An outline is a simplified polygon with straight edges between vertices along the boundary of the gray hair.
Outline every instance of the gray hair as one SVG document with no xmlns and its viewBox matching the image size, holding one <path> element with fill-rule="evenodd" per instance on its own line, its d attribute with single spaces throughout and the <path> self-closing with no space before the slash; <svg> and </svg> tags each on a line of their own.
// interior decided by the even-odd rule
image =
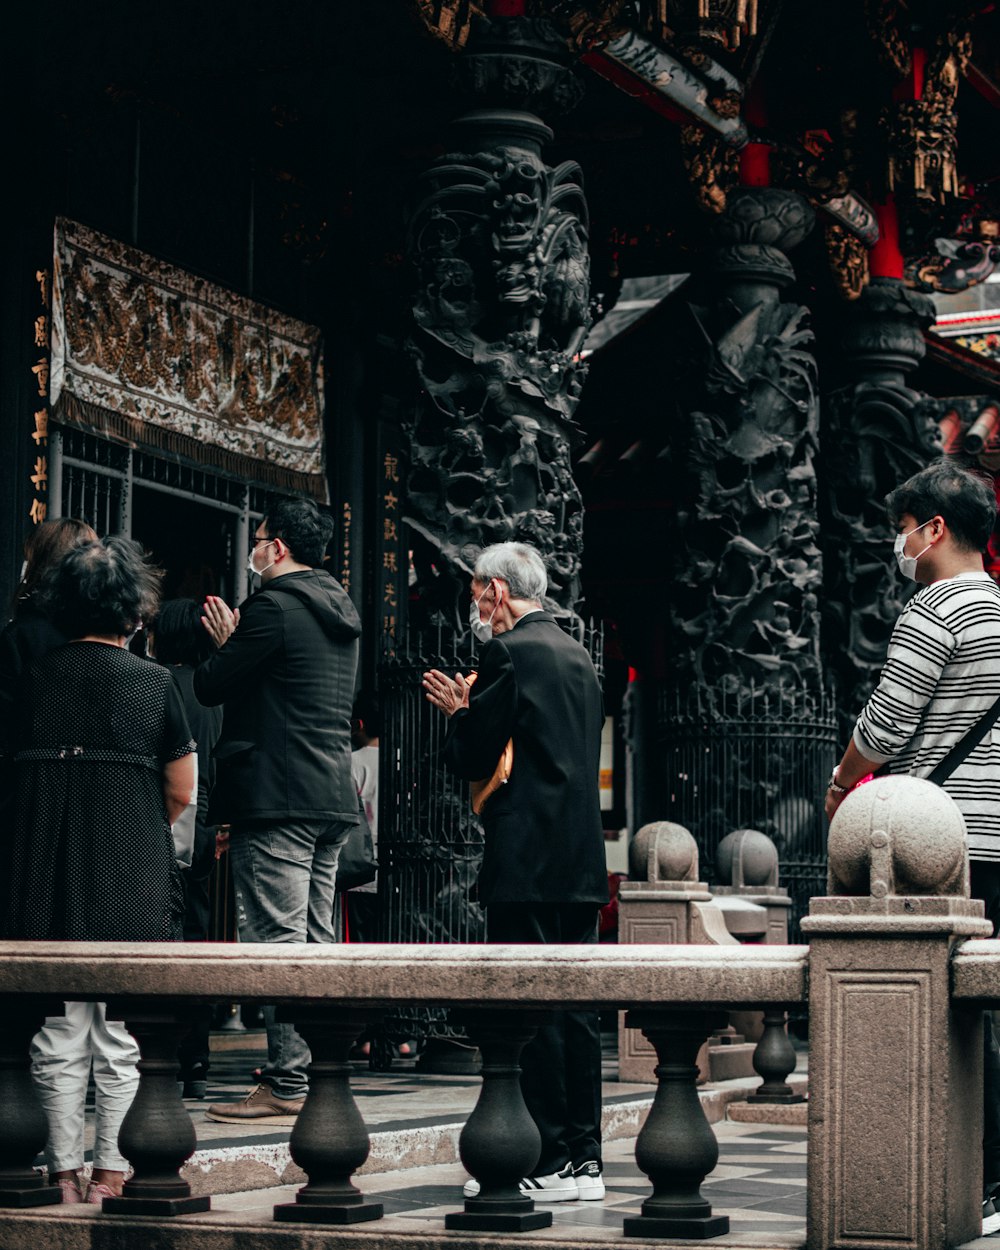
<svg viewBox="0 0 1000 1250">
<path fill-rule="evenodd" d="M 542 557 L 534 547 L 521 542 L 506 542 L 491 545 L 483 549 L 475 563 L 473 575 L 475 581 L 484 584 L 494 578 L 506 582 L 512 598 L 542 602 L 547 591 L 547 575 Z"/>
</svg>

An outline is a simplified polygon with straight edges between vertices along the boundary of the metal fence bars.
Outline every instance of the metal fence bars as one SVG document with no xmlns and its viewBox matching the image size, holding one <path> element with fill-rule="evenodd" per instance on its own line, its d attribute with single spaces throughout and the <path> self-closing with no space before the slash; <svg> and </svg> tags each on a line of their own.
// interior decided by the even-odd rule
<svg viewBox="0 0 1000 1250">
<path fill-rule="evenodd" d="M 379 859 L 381 907 L 380 939 L 393 942 L 472 942 L 484 939 L 484 916 L 474 898 L 474 882 L 482 856 L 483 830 L 469 803 L 468 785 L 451 776 L 441 760 L 448 722 L 426 699 L 421 684 L 423 672 L 434 667 L 451 674 L 475 672 L 478 662 L 470 635 L 457 638 L 440 628 L 434 633 L 386 640 L 379 681 L 383 733 L 380 738 L 379 817 Z M 602 631 L 575 618 L 563 627 L 588 649 L 600 679 L 603 675 Z"/>
<path fill-rule="evenodd" d="M 839 746 L 835 706 L 827 693 L 790 685 L 758 690 L 751 686 L 738 692 L 717 691 L 710 710 L 695 696 L 661 688 L 658 696 L 656 734 L 665 788 L 665 817 L 689 828 L 699 845 L 702 878 L 716 884 L 715 856 L 721 839 L 734 830 L 753 828 L 770 836 L 779 851 L 779 880 L 792 896 L 789 940 L 798 941 L 798 921 L 807 912 L 810 897 L 825 893 L 827 824 L 822 801 Z"/>
<path fill-rule="evenodd" d="M 382 725 L 379 758 L 379 938 L 385 942 L 432 943 L 481 942 L 485 940 L 485 916 L 475 899 L 475 883 L 483 853 L 483 828 L 470 807 L 468 784 L 452 776 L 441 759 L 448 722 L 426 699 L 420 680 L 430 667 L 452 674 L 474 672 L 478 664 L 471 633 L 458 637 L 441 626 L 433 632 L 386 639 L 378 678 Z M 430 1036 L 461 1044 L 465 1032 L 451 1028 L 442 1010 L 409 1008 L 395 1011 L 385 1022 L 386 1035 L 397 1040 Z M 600 679 L 603 675 L 603 635 L 600 629 L 577 618 L 560 624 L 588 649 Z M 377 1061 L 381 1066 L 388 1052 L 379 1044 Z"/>
</svg>

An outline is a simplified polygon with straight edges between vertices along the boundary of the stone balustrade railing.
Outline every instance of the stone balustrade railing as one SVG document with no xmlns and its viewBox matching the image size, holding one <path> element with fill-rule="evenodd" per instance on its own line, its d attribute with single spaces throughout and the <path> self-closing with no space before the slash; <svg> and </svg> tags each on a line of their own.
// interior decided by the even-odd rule
<svg viewBox="0 0 1000 1250">
<path fill-rule="evenodd" d="M 382 1204 L 367 1200 L 351 1179 L 368 1155 L 368 1134 L 350 1091 L 349 1051 L 359 1035 L 390 1005 L 442 1005 L 455 1010 L 483 1055 L 481 1094 L 460 1138 L 461 1159 L 480 1183 L 480 1195 L 446 1218 L 446 1228 L 510 1233 L 547 1226 L 553 1217 L 519 1193 L 518 1182 L 536 1160 L 540 1139 L 520 1097 L 518 1058 L 546 1013 L 558 1007 L 627 1008 L 629 1025 L 642 1030 L 658 1053 L 658 1091 L 636 1144 L 636 1161 L 653 1185 L 640 1215 L 624 1219 L 625 1235 L 698 1238 L 725 1232 L 729 1221 L 713 1214 L 699 1187 L 718 1159 L 718 1148 L 696 1092 L 697 1050 L 734 1007 L 769 1007 L 773 1028 L 762 1050 L 771 1055 L 772 1084 L 795 1065 L 782 1051 L 784 1008 L 805 1000 L 807 947 L 368 946 L 267 946 L 207 944 L 0 943 L 0 1107 L 0 1206 L 40 1206 L 59 1197 L 31 1166 L 45 1142 L 45 1123 L 30 1080 L 27 1045 L 45 1014 L 58 1014 L 63 1000 L 100 1000 L 134 1032 L 141 1050 L 139 1091 L 120 1133 L 120 1147 L 134 1169 L 122 1197 L 104 1201 L 107 1215 L 171 1215 L 208 1209 L 210 1199 L 192 1195 L 179 1170 L 196 1148 L 194 1128 L 177 1088 L 175 1053 L 193 1005 L 210 1001 L 277 1002 L 307 1040 L 313 1055 L 310 1092 L 291 1135 L 290 1153 L 309 1178 L 294 1202 L 275 1207 L 275 1219 L 344 1224 L 379 1218 Z"/>
<path fill-rule="evenodd" d="M 351 1094 L 349 1053 L 355 1038 L 389 1006 L 420 1004 L 452 1007 L 483 1054 L 483 1088 L 460 1138 L 460 1153 L 481 1192 L 445 1219 L 446 1228 L 487 1236 L 545 1227 L 552 1218 L 519 1193 L 517 1182 L 537 1158 L 538 1136 L 520 1096 L 518 1055 L 546 1013 L 561 1007 L 626 1008 L 628 1026 L 642 1031 L 656 1049 L 658 1090 L 636 1144 L 636 1161 L 653 1185 L 639 1215 L 624 1218 L 624 1235 L 657 1239 L 706 1238 L 727 1230 L 701 1193 L 702 1180 L 715 1166 L 719 1150 L 697 1097 L 695 1056 L 701 1044 L 735 1008 L 766 1008 L 762 1073 L 781 1083 L 785 1007 L 807 1001 L 809 1018 L 807 1250 L 944 1250 L 977 1237 L 981 1230 L 984 1008 L 1000 1005 L 1000 942 L 990 940 L 982 902 L 969 898 L 964 824 L 947 794 L 924 781 L 885 777 L 846 799 L 831 827 L 829 896 L 814 899 L 801 926 L 809 947 L 658 945 L 592 947 L 484 946 L 299 946 L 0 943 L 0 1207 L 33 1207 L 59 1198 L 32 1166 L 47 1131 L 29 1076 L 28 1047 L 33 1031 L 67 999 L 102 999 L 133 1030 L 141 1050 L 139 1093 L 121 1129 L 120 1146 L 134 1168 L 122 1198 L 105 1200 L 108 1217 L 173 1214 L 206 1208 L 210 1199 L 192 1196 L 179 1170 L 195 1149 L 195 1133 L 177 1088 L 175 1049 L 194 1005 L 210 1001 L 276 1002 L 312 1048 L 311 1089 L 291 1136 L 290 1153 L 309 1178 L 293 1202 L 275 1208 L 275 1218 L 341 1225 L 378 1218 L 383 1212 L 352 1181 L 368 1153 L 368 1134 Z"/>
</svg>

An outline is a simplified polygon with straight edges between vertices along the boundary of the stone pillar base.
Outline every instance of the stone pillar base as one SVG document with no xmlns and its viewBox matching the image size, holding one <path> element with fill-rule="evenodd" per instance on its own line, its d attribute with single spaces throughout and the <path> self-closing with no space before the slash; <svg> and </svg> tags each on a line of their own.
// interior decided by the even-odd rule
<svg viewBox="0 0 1000 1250">
<path fill-rule="evenodd" d="M 62 1203 L 62 1189 L 56 1185 L 46 1185 L 39 1176 L 39 1183 L 33 1186 L 27 1185 L 16 1187 L 0 1188 L 0 1207 L 22 1209 L 45 1205 Z"/>
<path fill-rule="evenodd" d="M 189 1196 L 174 1198 L 145 1198 L 115 1197 L 105 1198 L 102 1203 L 102 1211 L 106 1214 L 125 1215 L 172 1216 L 210 1211 L 211 1201 L 209 1196 Z"/>
<path fill-rule="evenodd" d="M 383 1203 L 365 1201 L 357 1205 L 341 1204 L 324 1204 L 292 1203 L 275 1205 L 272 1218 L 281 1222 L 311 1222 L 335 1224 L 353 1224 L 382 1218 L 384 1211 Z"/>
<path fill-rule="evenodd" d="M 623 1231 L 626 1236 L 657 1238 L 704 1239 L 728 1234 L 730 1225 L 729 1217 L 712 1215 L 704 1218 L 692 1218 L 626 1217 L 623 1222 Z"/>
<path fill-rule="evenodd" d="M 550 1227 L 553 1221 L 552 1212 L 532 1210 L 519 1213 L 515 1212 L 485 1212 L 477 1210 L 469 1210 L 469 1205 L 476 1203 L 478 1199 L 468 1199 L 466 1203 L 466 1211 L 449 1213 L 445 1217 L 445 1228 L 451 1230 L 487 1232 L 518 1232 L 529 1231 Z M 531 1200 L 526 1200 L 532 1205 Z"/>
</svg>

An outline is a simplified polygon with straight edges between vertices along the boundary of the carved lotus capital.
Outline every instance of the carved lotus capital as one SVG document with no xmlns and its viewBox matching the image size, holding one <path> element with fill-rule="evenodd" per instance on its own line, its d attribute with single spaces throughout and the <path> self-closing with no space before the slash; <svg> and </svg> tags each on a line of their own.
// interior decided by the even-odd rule
<svg viewBox="0 0 1000 1250">
<path fill-rule="evenodd" d="M 756 244 L 788 250 L 800 243 L 812 229 L 816 216 L 807 202 L 796 193 L 769 187 L 741 187 L 729 193 L 725 212 L 721 215 L 716 226 L 716 232 L 723 242 L 731 244 Z"/>
</svg>

